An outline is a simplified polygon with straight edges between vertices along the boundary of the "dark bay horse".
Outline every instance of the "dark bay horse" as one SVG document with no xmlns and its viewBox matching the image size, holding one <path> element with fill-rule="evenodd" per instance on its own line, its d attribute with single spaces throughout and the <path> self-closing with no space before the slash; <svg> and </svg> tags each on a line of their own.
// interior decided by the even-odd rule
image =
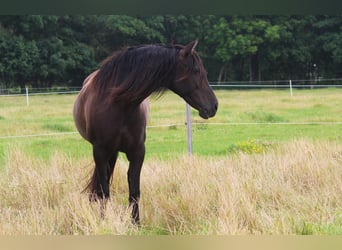
<svg viewBox="0 0 342 250">
<path fill-rule="evenodd" d="M 90 199 L 105 202 L 110 195 L 109 186 L 119 152 L 124 152 L 129 162 L 128 174 L 129 196 L 129 203 L 132 210 L 132 222 L 139 225 L 139 210 L 138 205 L 140 194 L 140 175 L 145 153 L 146 113 L 148 109 L 146 105 L 146 98 L 154 92 L 162 93 L 163 90 L 169 89 L 177 94 L 193 107 L 198 110 L 201 117 L 207 119 L 215 115 L 218 107 L 218 101 L 209 85 L 205 70 L 198 54 L 195 50 L 197 40 L 184 46 L 180 45 L 167 46 L 159 45 L 145 45 L 125 48 L 114 53 L 102 62 L 100 68 L 88 76 L 85 80 L 82 88 L 74 104 L 73 114 L 76 126 L 81 135 L 92 144 L 95 167 L 93 174 L 87 186 L 90 192 Z"/>
</svg>

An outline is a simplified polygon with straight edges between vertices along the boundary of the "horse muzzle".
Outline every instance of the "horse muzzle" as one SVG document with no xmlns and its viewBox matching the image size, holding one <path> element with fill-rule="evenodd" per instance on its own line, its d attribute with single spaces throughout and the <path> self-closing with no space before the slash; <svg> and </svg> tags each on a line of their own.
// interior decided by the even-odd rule
<svg viewBox="0 0 342 250">
<path fill-rule="evenodd" d="M 204 119 L 207 119 L 215 116 L 218 108 L 218 104 L 217 102 L 215 103 L 209 107 L 204 108 L 199 110 L 199 116 Z"/>
</svg>

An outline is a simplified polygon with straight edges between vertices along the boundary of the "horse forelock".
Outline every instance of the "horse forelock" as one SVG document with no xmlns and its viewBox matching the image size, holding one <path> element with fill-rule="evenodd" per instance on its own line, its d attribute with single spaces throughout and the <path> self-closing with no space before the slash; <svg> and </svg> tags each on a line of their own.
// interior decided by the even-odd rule
<svg viewBox="0 0 342 250">
<path fill-rule="evenodd" d="M 101 95 L 105 94 L 106 98 L 113 100 L 120 100 L 127 99 L 132 101 L 143 100 L 150 94 L 153 92 L 162 92 L 166 87 L 165 85 L 174 80 L 176 67 L 178 60 L 177 56 L 179 50 L 175 47 L 156 45 L 143 45 L 145 46 L 140 46 L 125 48 L 119 51 L 115 52 L 110 56 L 104 60 L 98 72 L 93 79 L 93 85 L 96 90 Z"/>
</svg>

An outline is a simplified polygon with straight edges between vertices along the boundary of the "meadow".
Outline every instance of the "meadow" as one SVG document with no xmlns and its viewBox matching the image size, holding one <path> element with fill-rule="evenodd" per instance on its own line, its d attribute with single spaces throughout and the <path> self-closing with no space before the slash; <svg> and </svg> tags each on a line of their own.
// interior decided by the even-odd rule
<svg viewBox="0 0 342 250">
<path fill-rule="evenodd" d="M 187 156 L 185 117 L 185 103 L 171 92 L 150 101 L 150 119 L 147 130 L 146 157 L 142 173 L 141 228 L 131 226 L 127 204 L 128 190 L 126 180 L 127 162 L 124 155 L 120 155 L 111 187 L 112 197 L 108 204 L 105 219 L 101 221 L 98 204 L 89 204 L 87 196 L 81 192 L 93 167 L 91 148 L 75 131 L 72 116 L 72 106 L 76 95 L 43 95 L 30 97 L 30 105 L 26 106 L 25 97 L 0 97 L 0 235 L 35 234 L 43 235 L 58 234 L 121 234 L 128 235 L 191 234 L 341 234 L 342 214 L 342 148 L 341 89 L 316 89 L 312 90 L 295 90 L 293 96 L 286 90 L 215 90 L 219 101 L 219 111 L 214 119 L 202 120 L 192 109 L 193 131 L 193 156 Z"/>
</svg>

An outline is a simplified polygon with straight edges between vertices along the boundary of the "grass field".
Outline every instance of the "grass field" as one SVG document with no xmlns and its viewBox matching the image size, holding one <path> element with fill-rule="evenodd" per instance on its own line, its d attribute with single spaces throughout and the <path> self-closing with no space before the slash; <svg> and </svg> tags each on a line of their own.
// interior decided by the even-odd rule
<svg viewBox="0 0 342 250">
<path fill-rule="evenodd" d="M 342 101 L 342 90 L 338 89 L 296 90 L 293 97 L 286 90 L 216 91 L 219 101 L 219 110 L 216 117 L 207 121 L 199 118 L 193 109 L 193 138 L 194 156 L 188 158 L 186 150 L 185 103 L 171 92 L 150 101 L 151 115 L 147 132 L 147 153 L 142 175 L 142 228 L 135 228 L 130 225 L 129 214 L 126 209 L 128 193 L 126 179 L 127 163 L 124 156 L 120 156 L 112 185 L 112 198 L 108 205 L 105 220 L 101 221 L 97 204 L 89 204 L 86 196 L 81 191 L 93 166 L 91 148 L 75 131 L 72 116 L 72 106 L 76 95 L 51 95 L 30 97 L 30 106 L 26 106 L 25 97 L 0 97 L 0 234 L 131 234 L 135 235 L 156 234 L 341 234 L 342 214 L 342 168 L 342 123 Z M 38 135 L 56 133 L 50 136 L 20 137 L 24 135 Z"/>
</svg>

